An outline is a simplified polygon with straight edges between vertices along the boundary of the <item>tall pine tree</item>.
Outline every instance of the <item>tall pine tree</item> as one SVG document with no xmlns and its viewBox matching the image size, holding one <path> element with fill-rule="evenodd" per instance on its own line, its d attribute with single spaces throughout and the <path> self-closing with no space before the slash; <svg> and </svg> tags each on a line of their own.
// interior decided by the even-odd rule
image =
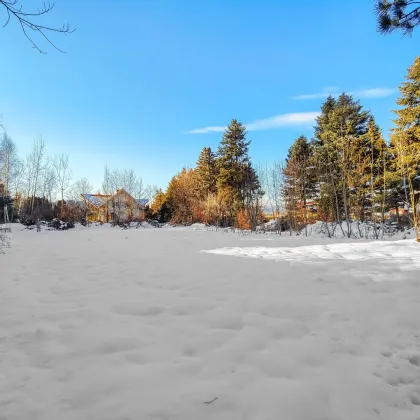
<svg viewBox="0 0 420 420">
<path fill-rule="evenodd" d="M 217 173 L 216 166 L 216 161 L 215 156 L 210 147 L 204 147 L 201 152 L 197 161 L 196 168 L 194 172 L 195 176 L 196 189 L 199 197 L 204 200 L 208 195 L 216 192 L 216 177 Z"/>
<path fill-rule="evenodd" d="M 391 158 L 387 145 L 382 135 L 381 131 L 374 118 L 372 116 L 369 121 L 368 128 L 369 162 L 369 179 L 370 193 L 369 195 L 371 211 L 371 218 L 375 224 L 376 222 L 376 213 L 380 212 L 381 218 L 380 217 L 381 223 L 384 223 L 385 213 L 387 202 L 387 192 L 390 180 L 389 175 L 389 166 Z"/>
<path fill-rule="evenodd" d="M 396 160 L 396 166 L 402 178 L 404 184 L 407 188 L 411 216 L 416 232 L 417 241 L 420 241 L 419 215 L 420 193 L 419 194 L 420 185 L 420 57 L 417 57 L 412 66 L 408 69 L 408 73 L 406 77 L 406 82 L 402 83 L 399 89 L 401 95 L 396 102 L 401 108 L 395 111 L 397 118 L 395 121 L 396 128 L 392 130 L 392 138 L 393 149 Z"/>
<path fill-rule="evenodd" d="M 306 137 L 303 135 L 297 138 L 289 150 L 286 160 L 286 165 L 283 172 L 284 176 L 284 187 L 283 191 L 285 204 L 289 217 L 289 221 L 295 229 L 300 222 L 308 223 L 308 201 L 315 196 L 316 185 L 315 174 L 313 165 L 312 148 Z"/>
<path fill-rule="evenodd" d="M 222 198 L 226 205 L 232 222 L 239 210 L 243 209 L 246 199 L 248 200 L 260 190 L 260 184 L 256 173 L 251 164 L 249 154 L 249 148 L 250 142 L 246 138 L 246 127 L 235 119 L 233 119 L 224 134 L 218 149 L 216 163 L 218 175 L 217 176 L 217 187 L 218 193 Z"/>
<path fill-rule="evenodd" d="M 363 109 L 362 105 L 351 96 L 343 93 L 338 99 L 328 98 L 322 107 L 321 114 L 317 119 L 317 124 L 315 128 L 315 138 L 316 156 L 322 200 L 329 203 L 332 207 L 329 213 L 339 222 L 346 219 L 348 226 L 347 234 L 350 234 L 349 222 L 352 215 L 356 213 L 351 195 L 355 188 L 351 181 L 355 179 L 355 168 L 361 164 L 367 152 L 366 145 L 366 138 L 370 113 Z"/>
<path fill-rule="evenodd" d="M 380 33 L 387 34 L 397 30 L 401 30 L 403 34 L 411 34 L 414 28 L 420 24 L 420 9 L 419 2 L 415 0 L 375 0 L 375 10 L 378 21 L 378 29 Z"/>
</svg>

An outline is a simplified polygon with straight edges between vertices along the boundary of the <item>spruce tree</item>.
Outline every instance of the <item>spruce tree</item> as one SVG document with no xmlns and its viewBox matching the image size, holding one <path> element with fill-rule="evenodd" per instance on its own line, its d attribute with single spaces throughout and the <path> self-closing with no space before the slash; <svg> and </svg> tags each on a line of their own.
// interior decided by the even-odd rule
<svg viewBox="0 0 420 420">
<path fill-rule="evenodd" d="M 339 223 L 344 219 L 348 224 L 348 234 L 350 234 L 349 221 L 352 214 L 351 202 L 352 204 L 351 189 L 352 180 L 356 179 L 355 174 L 355 167 L 361 163 L 356 161 L 364 158 L 364 153 L 367 153 L 366 144 L 366 138 L 370 113 L 363 109 L 362 105 L 351 96 L 343 93 L 338 99 L 328 98 L 322 107 L 321 114 L 317 119 L 317 124 L 315 128 L 315 137 L 314 141 L 319 180 L 323 194 L 329 198 L 325 201 L 335 205 L 330 213 Z"/>
<path fill-rule="evenodd" d="M 195 172 L 196 189 L 199 197 L 204 200 L 208 195 L 216 192 L 216 175 L 217 173 L 215 156 L 210 147 L 204 147 L 201 152 L 197 161 Z"/>
<path fill-rule="evenodd" d="M 389 168 L 391 157 L 388 147 L 382 135 L 381 131 L 374 118 L 372 116 L 369 121 L 368 128 L 369 162 L 369 173 L 370 195 L 371 217 L 375 223 L 376 222 L 375 213 L 378 209 L 381 214 L 381 222 L 384 223 L 384 219 L 387 200 L 387 190 L 389 186 L 390 179 L 389 174 Z"/>
<path fill-rule="evenodd" d="M 235 192 L 239 200 L 243 178 L 243 164 L 249 162 L 248 150 L 250 142 L 246 140 L 246 127 L 235 119 L 233 119 L 225 131 L 217 152 L 217 161 L 218 177 L 217 181 L 218 187 L 231 187 Z"/>
<path fill-rule="evenodd" d="M 286 159 L 286 165 L 283 172 L 284 176 L 284 187 L 283 191 L 284 199 L 291 223 L 295 229 L 298 222 L 303 220 L 307 225 L 308 220 L 307 203 L 309 199 L 314 197 L 316 188 L 316 182 L 312 156 L 312 148 L 306 137 L 302 135 L 298 137 L 288 151 L 288 155 Z"/>
<path fill-rule="evenodd" d="M 416 231 L 416 238 L 420 242 L 419 219 L 418 215 L 420 199 L 418 191 L 420 184 L 420 57 L 417 57 L 412 66 L 408 69 L 408 73 L 406 77 L 406 82 L 402 83 L 399 89 L 401 94 L 396 103 L 402 108 L 394 111 L 398 118 L 394 121 L 397 126 L 392 131 L 391 136 L 396 165 L 397 169 L 401 175 L 404 186 L 407 187 L 408 198 L 413 224 Z"/>
<path fill-rule="evenodd" d="M 331 118 L 334 111 L 337 105 L 337 101 L 330 95 L 326 100 L 321 107 L 321 111 L 320 115 L 316 118 L 316 124 L 314 128 L 314 143 L 317 145 L 321 145 L 326 143 L 328 134 L 328 130 L 330 123 Z"/>
<path fill-rule="evenodd" d="M 218 149 L 216 162 L 217 172 L 217 187 L 218 193 L 223 199 L 224 203 L 229 210 L 230 218 L 235 218 L 238 211 L 244 207 L 245 201 L 249 201 L 251 197 L 255 197 L 260 189 L 260 184 L 256 173 L 251 164 L 249 154 L 249 148 L 250 142 L 246 138 L 246 127 L 234 118 L 224 133 Z"/>
<path fill-rule="evenodd" d="M 150 207 L 151 213 L 150 217 L 157 218 L 159 222 L 164 223 L 169 221 L 171 217 L 171 210 L 168 204 L 168 199 L 166 194 L 161 190 L 163 189 L 158 189 L 155 193 Z"/>
</svg>

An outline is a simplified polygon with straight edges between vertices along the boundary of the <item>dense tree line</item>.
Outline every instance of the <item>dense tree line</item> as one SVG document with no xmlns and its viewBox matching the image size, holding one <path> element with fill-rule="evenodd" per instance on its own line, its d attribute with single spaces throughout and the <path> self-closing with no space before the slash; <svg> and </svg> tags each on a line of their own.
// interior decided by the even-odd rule
<svg viewBox="0 0 420 420">
<path fill-rule="evenodd" d="M 385 223 L 392 216 L 400 227 L 413 226 L 419 237 L 420 171 L 420 58 L 408 69 L 407 80 L 400 86 L 399 108 L 395 112 L 395 126 L 391 131 L 389 141 L 385 141 L 380 128 L 371 112 L 367 110 L 351 95 L 344 93 L 335 98 L 330 95 L 322 105 L 320 114 L 316 121 L 312 138 L 298 137 L 290 147 L 285 162 L 277 161 L 270 167 L 253 168 L 249 156 L 249 142 L 246 137 L 246 128 L 234 119 L 225 132 L 216 153 L 206 146 L 200 153 L 195 168 L 183 170 L 172 178 L 166 191 L 158 190 L 149 211 L 149 216 L 157 218 L 162 222 L 185 223 L 199 222 L 250 229 L 255 229 L 264 219 L 264 210 L 277 220 L 278 230 L 300 231 L 315 221 L 323 221 L 329 235 L 333 235 L 336 228 L 349 237 L 354 236 L 354 229 L 360 229 L 367 224 L 371 225 L 377 238 L 383 230 Z"/>
<path fill-rule="evenodd" d="M 118 189 L 124 189 L 136 198 L 154 197 L 146 216 L 165 222 L 170 221 L 181 224 L 198 222 L 249 229 L 254 229 L 264 221 L 264 212 L 271 213 L 278 222 L 279 230 L 300 231 L 309 224 L 317 220 L 324 222 L 327 229 L 340 229 L 350 237 L 355 223 L 372 223 L 375 232 L 380 231 L 392 211 L 398 224 L 414 226 L 419 237 L 420 171 L 420 56 L 408 70 L 406 80 L 400 87 L 394 126 L 386 142 L 372 113 L 364 108 L 353 96 L 345 93 L 336 98 L 331 96 L 323 103 L 311 139 L 301 136 L 290 146 L 285 162 L 277 161 L 270 167 L 253 167 L 249 154 L 250 142 L 247 138 L 246 127 L 234 119 L 226 129 L 216 152 L 209 147 L 203 147 L 194 168 L 185 168 L 171 179 L 166 191 L 144 186 L 142 180 L 131 170 L 111 170 L 106 166 L 102 188 L 97 193 L 110 194 Z M 92 187 L 86 178 L 73 182 L 68 155 L 48 156 L 43 138 L 34 140 L 30 153 L 23 159 L 19 156 L 15 142 L 4 132 L 0 138 L 0 220 L 4 219 L 4 207 L 11 219 L 33 222 L 35 218 L 51 219 L 56 216 L 64 219 L 82 220 L 87 213 L 79 195 L 92 192 Z"/>
<path fill-rule="evenodd" d="M 262 215 L 260 202 L 264 193 L 261 188 L 258 176 L 250 161 L 249 152 L 250 141 L 246 137 L 246 127 L 234 118 L 224 133 L 217 151 L 215 153 L 208 147 L 203 148 L 198 158 L 195 169 L 185 168 L 171 179 L 166 192 L 158 191 L 151 207 L 152 215 L 163 221 L 170 221 L 181 224 L 198 222 L 207 223 L 223 226 L 234 226 L 254 229 L 261 220 Z"/>
<path fill-rule="evenodd" d="M 385 141 L 372 114 L 350 95 L 344 93 L 337 98 L 330 97 L 323 103 L 320 116 L 316 120 L 313 139 L 309 140 L 303 136 L 299 137 L 290 148 L 283 171 L 283 203 L 288 222 L 295 230 L 306 225 L 312 213 L 313 218 L 331 223 L 341 229 L 346 224 L 345 232 L 350 237 L 352 233 L 351 222 L 356 221 L 368 221 L 376 225 L 383 225 L 387 211 L 394 210 L 397 221 L 401 222 L 400 217 L 401 211 L 411 226 L 415 227 L 418 239 L 420 188 L 420 58 L 417 58 L 408 71 L 407 80 L 400 87 L 400 96 L 397 103 L 400 107 L 396 112 L 395 127 L 391 130 L 389 143 Z"/>
<path fill-rule="evenodd" d="M 163 221 L 178 223 L 200 222 L 253 229 L 263 220 L 263 210 L 268 207 L 279 223 L 279 230 L 299 231 L 310 223 L 319 220 L 324 222 L 327 229 L 339 229 L 350 238 L 353 234 L 355 221 L 359 229 L 364 222 L 372 224 L 377 236 L 392 212 L 397 223 L 415 226 L 418 237 L 420 186 L 420 57 L 408 70 L 407 81 L 401 85 L 395 122 L 389 141 L 385 141 L 372 113 L 364 108 L 353 96 L 344 93 L 337 98 L 329 97 L 322 105 L 320 114 L 316 121 L 313 138 L 309 140 L 304 136 L 297 138 L 290 148 L 285 162 L 275 162 L 271 168 L 255 168 L 251 165 L 245 127 L 234 119 L 227 128 L 216 153 L 207 147 L 203 149 L 194 169 L 184 169 L 171 180 L 165 193 L 159 189 L 149 213 Z"/>
</svg>

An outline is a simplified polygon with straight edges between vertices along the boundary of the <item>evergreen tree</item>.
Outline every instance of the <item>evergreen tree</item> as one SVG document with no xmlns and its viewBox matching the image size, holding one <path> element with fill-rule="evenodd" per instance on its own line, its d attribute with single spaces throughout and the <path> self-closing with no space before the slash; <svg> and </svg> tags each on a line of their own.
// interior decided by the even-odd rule
<svg viewBox="0 0 420 420">
<path fill-rule="evenodd" d="M 320 115 L 316 118 L 316 125 L 314 128 L 314 145 L 321 145 L 326 142 L 327 132 L 330 122 L 332 115 L 337 105 L 337 101 L 330 95 L 326 100 L 321 107 L 321 111 Z"/>
<path fill-rule="evenodd" d="M 231 187 L 235 192 L 239 200 L 241 200 L 241 188 L 243 180 L 243 165 L 249 162 L 248 150 L 250 142 L 246 140 L 246 127 L 235 119 L 233 119 L 224 133 L 218 149 L 217 156 L 218 179 L 217 180 L 218 188 Z"/>
<path fill-rule="evenodd" d="M 354 183 L 356 167 L 365 162 L 365 158 L 368 152 L 367 143 L 367 136 L 370 113 L 364 110 L 361 104 L 351 96 L 344 93 L 336 100 L 330 96 L 323 105 L 315 127 L 315 137 L 314 141 L 317 169 L 318 167 L 319 186 L 324 203 L 328 202 L 335 207 L 328 212 L 332 217 L 340 223 L 344 218 L 348 224 L 352 213 L 351 203 L 352 203 L 351 191 L 355 189 Z"/>
<path fill-rule="evenodd" d="M 159 222 L 164 223 L 168 222 L 171 218 L 171 210 L 167 202 L 167 195 L 159 188 L 154 195 L 150 208 L 151 210 L 151 215 L 149 211 L 148 217 L 153 218 L 157 218 Z"/>
<path fill-rule="evenodd" d="M 375 222 L 380 205 L 378 197 L 383 188 L 383 180 L 381 176 L 383 172 L 383 156 L 386 146 L 381 134 L 380 130 L 373 117 L 370 115 L 367 125 L 367 131 L 365 135 L 355 136 L 350 144 L 348 180 L 348 184 L 350 196 L 349 200 L 353 215 L 357 220 L 364 221 L 368 217 Z"/>
<path fill-rule="evenodd" d="M 250 229 L 254 231 L 259 223 L 262 222 L 262 198 L 265 193 L 262 189 L 256 170 L 252 166 L 249 161 L 243 164 L 243 172 L 242 195 L 244 199 L 245 212 L 247 216 Z"/>
<path fill-rule="evenodd" d="M 216 175 L 217 175 L 215 154 L 212 151 L 210 147 L 204 147 L 201 152 L 197 161 L 195 172 L 196 189 L 199 197 L 204 200 L 208 195 L 216 192 Z"/>
<path fill-rule="evenodd" d="M 286 159 L 286 165 L 283 171 L 284 177 L 284 188 L 283 190 L 284 200 L 292 227 L 296 228 L 298 223 L 304 221 L 306 225 L 308 221 L 307 201 L 315 196 L 316 184 L 312 154 L 312 148 L 306 137 L 302 135 L 298 137 L 288 151 L 288 155 Z"/>
<path fill-rule="evenodd" d="M 416 230 L 416 238 L 420 242 L 419 221 L 419 208 L 420 197 L 418 192 L 420 187 L 420 57 L 417 57 L 412 65 L 408 70 L 406 80 L 399 88 L 401 96 L 398 98 L 397 103 L 401 108 L 395 111 L 397 118 L 395 121 L 396 128 L 392 130 L 392 144 L 395 157 L 396 167 L 400 174 L 404 185 L 407 187 L 409 205 L 410 205 L 413 224 Z"/>
<path fill-rule="evenodd" d="M 369 121 L 368 128 L 369 160 L 369 173 L 370 195 L 371 218 L 375 223 L 376 221 L 375 213 L 379 211 L 381 215 L 381 222 L 384 223 L 385 214 L 387 199 L 387 191 L 389 187 L 390 178 L 389 177 L 389 168 L 391 157 L 388 147 L 383 137 L 380 129 L 372 116 Z"/>
<path fill-rule="evenodd" d="M 405 34 L 411 34 L 414 28 L 420 24 L 420 8 L 418 0 L 376 0 L 375 9 L 378 21 L 378 30 L 383 34 L 391 33 L 396 30 L 401 30 L 405 36 Z"/>
<path fill-rule="evenodd" d="M 224 134 L 218 149 L 216 162 L 217 170 L 217 189 L 220 197 L 223 197 L 224 204 L 228 209 L 230 219 L 234 219 L 239 211 L 245 206 L 245 201 L 249 202 L 252 197 L 256 197 L 260 188 L 260 184 L 256 173 L 251 164 L 249 156 L 249 148 L 250 142 L 246 138 L 246 127 L 235 119 L 233 119 Z"/>
<path fill-rule="evenodd" d="M 167 203 L 168 202 L 163 202 L 157 213 L 157 218 L 160 224 L 161 223 L 166 223 L 170 221 L 172 216 L 171 209 Z"/>
</svg>

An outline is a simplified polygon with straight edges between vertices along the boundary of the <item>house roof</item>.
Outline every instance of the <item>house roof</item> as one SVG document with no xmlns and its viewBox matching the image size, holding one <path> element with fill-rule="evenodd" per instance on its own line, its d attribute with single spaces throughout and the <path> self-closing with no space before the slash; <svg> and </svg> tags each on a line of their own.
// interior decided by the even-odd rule
<svg viewBox="0 0 420 420">
<path fill-rule="evenodd" d="M 99 207 L 105 204 L 107 200 L 111 197 L 110 195 L 94 194 L 82 194 L 82 196 L 88 203 L 93 205 Z"/>
<path fill-rule="evenodd" d="M 82 196 L 88 203 L 97 207 L 100 207 L 106 204 L 107 202 L 113 195 L 95 194 L 82 194 Z M 146 206 L 149 201 L 148 199 L 135 199 L 136 202 L 141 206 Z M 129 195 L 125 190 L 117 190 L 116 194 L 119 193 L 123 192 Z"/>
<path fill-rule="evenodd" d="M 139 205 L 144 206 L 146 206 L 148 204 L 149 200 L 147 199 L 136 199 L 136 201 Z"/>
</svg>

